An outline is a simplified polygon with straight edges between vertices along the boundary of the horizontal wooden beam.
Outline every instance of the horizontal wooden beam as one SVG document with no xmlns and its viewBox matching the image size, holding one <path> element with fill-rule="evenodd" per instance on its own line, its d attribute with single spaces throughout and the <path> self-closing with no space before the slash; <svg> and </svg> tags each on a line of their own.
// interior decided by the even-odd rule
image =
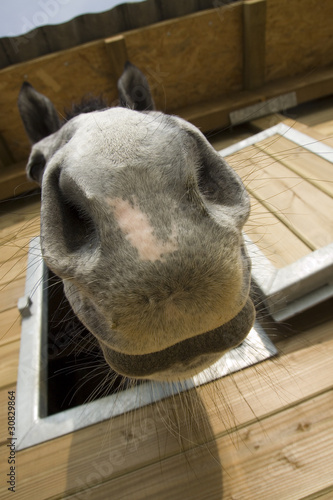
<svg viewBox="0 0 333 500">
<path fill-rule="evenodd" d="M 267 84 L 256 90 L 237 92 L 223 96 L 223 98 L 205 102 L 186 107 L 173 110 L 172 113 L 180 116 L 197 126 L 204 132 L 231 126 L 230 119 L 230 112 L 237 110 L 259 103 L 264 107 L 266 101 L 289 92 L 295 92 L 296 96 L 297 104 L 323 97 L 332 93 L 333 83 L 333 66 L 306 76 L 285 79 Z M 7 166 L 0 175 L 0 200 L 12 197 L 29 190 L 33 189 L 36 185 L 27 181 L 25 171 L 25 162 L 21 162 L 16 164 Z M 253 116 L 249 116 L 249 121 L 253 119 Z"/>
<path fill-rule="evenodd" d="M 230 126 L 230 112 L 237 110 L 259 103 L 264 107 L 267 100 L 295 91 L 297 104 L 305 102 L 332 94 L 333 82 L 333 67 L 329 67 L 307 75 L 284 79 L 266 84 L 259 88 L 251 91 L 246 90 L 226 95 L 221 98 L 174 110 L 173 113 L 178 115 L 189 121 L 198 127 L 204 132 L 211 130 Z M 253 116 L 249 116 L 247 121 L 253 120 Z M 267 114 L 271 113 L 268 108 Z"/>
<path fill-rule="evenodd" d="M 0 172 L 0 200 L 2 200 L 14 197 L 37 188 L 37 184 L 27 180 L 25 169 L 26 162 L 20 162 L 15 164 L 9 165 L 4 169 Z"/>
<path fill-rule="evenodd" d="M 3 167 L 11 164 L 14 160 L 10 150 L 5 140 L 2 135 L 1 133 L 0 136 L 0 167 Z"/>
</svg>

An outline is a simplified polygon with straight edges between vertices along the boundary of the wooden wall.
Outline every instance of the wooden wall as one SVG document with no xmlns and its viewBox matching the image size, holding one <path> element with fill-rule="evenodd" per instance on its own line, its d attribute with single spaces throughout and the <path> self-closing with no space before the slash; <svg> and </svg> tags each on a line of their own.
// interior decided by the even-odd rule
<svg viewBox="0 0 333 500">
<path fill-rule="evenodd" d="M 265 78 L 267 82 L 282 78 L 302 74 L 306 75 L 322 67 L 333 64 L 333 2 L 329 0 L 323 0 L 319 2 L 315 0 L 267 0 L 266 33 L 266 49 Z"/>
<path fill-rule="evenodd" d="M 17 14 L 22 20 L 22 30 L 28 32 L 18 36 L 12 36 L 9 31 L 8 36 L 0 38 L 0 68 L 39 57 L 54 52 L 74 47 L 88 42 L 115 35 L 122 32 L 143 27 L 169 19 L 187 15 L 202 10 L 213 8 L 220 4 L 231 3 L 238 0 L 229 0 L 225 1 L 217 0 L 145 0 L 135 3 L 124 3 L 116 6 L 110 10 L 105 12 L 81 15 L 61 25 L 47 24 L 52 23 L 55 13 L 61 9 L 61 2 L 40 2 L 30 19 Z M 35 23 L 40 19 L 44 20 L 44 26 L 34 28 Z"/>
<path fill-rule="evenodd" d="M 298 103 L 332 93 L 333 75 L 333 38 L 331 34 L 331 20 L 333 16 L 333 1 L 323 0 L 319 3 L 314 0 L 246 0 L 236 2 L 217 1 L 214 8 L 156 24 L 37 58 L 4 68 L 0 72 L 0 198 L 11 196 L 27 188 L 24 179 L 24 165 L 30 148 L 17 109 L 17 97 L 22 81 L 27 80 L 53 101 L 60 114 L 64 109 L 87 93 L 104 94 L 111 106 L 117 104 L 116 82 L 127 58 L 144 71 L 150 83 L 158 109 L 179 114 L 205 130 L 228 126 L 230 111 L 292 91 L 296 91 Z M 20 174 L 19 182 L 15 181 L 14 171 Z M 1 184 L 6 186 L 4 195 L 1 191 Z"/>
</svg>

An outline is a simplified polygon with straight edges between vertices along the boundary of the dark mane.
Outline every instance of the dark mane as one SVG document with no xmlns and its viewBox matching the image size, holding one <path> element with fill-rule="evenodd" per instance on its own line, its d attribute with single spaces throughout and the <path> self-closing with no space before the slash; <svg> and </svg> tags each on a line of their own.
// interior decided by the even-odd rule
<svg viewBox="0 0 333 500">
<path fill-rule="evenodd" d="M 91 94 L 87 94 L 87 95 L 83 97 L 81 101 L 77 103 L 73 103 L 71 107 L 64 110 L 65 112 L 65 120 L 67 121 L 83 113 L 88 113 L 93 111 L 102 110 L 108 108 L 107 102 L 102 95 L 98 96 L 95 96 Z"/>
</svg>

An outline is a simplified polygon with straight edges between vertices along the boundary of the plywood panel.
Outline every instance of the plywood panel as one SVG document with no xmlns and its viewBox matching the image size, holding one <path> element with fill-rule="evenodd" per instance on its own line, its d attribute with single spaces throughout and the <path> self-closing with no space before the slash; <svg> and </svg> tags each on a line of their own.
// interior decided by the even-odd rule
<svg viewBox="0 0 333 500">
<path fill-rule="evenodd" d="M 104 93 L 110 103 L 117 98 L 116 81 L 112 72 L 112 68 L 108 61 L 104 41 L 83 45 L 76 48 L 42 57 L 38 59 L 7 68 L 1 71 L 0 78 L 0 127 L 3 132 L 3 136 L 16 161 L 24 160 L 28 155 L 30 147 L 17 110 L 17 99 L 20 88 L 24 80 L 28 81 L 39 91 L 45 94 L 52 100 L 61 115 L 65 107 L 69 107 L 73 101 L 80 101 L 85 94 L 92 93 L 96 95 Z"/>
<path fill-rule="evenodd" d="M 194 14 L 185 18 L 166 22 L 153 26 L 125 34 L 126 45 L 129 59 L 141 68 L 145 73 L 152 87 L 157 108 L 161 110 L 171 110 L 216 97 L 242 88 L 242 4 L 226 5 L 223 9 L 215 9 L 202 13 Z"/>
<path fill-rule="evenodd" d="M 266 47 L 266 82 L 289 76 L 315 71 L 320 67 L 329 65 L 333 63 L 333 44 L 331 20 L 333 16 L 333 3 L 329 0 L 323 0 L 319 3 L 315 0 L 267 0 Z"/>
</svg>

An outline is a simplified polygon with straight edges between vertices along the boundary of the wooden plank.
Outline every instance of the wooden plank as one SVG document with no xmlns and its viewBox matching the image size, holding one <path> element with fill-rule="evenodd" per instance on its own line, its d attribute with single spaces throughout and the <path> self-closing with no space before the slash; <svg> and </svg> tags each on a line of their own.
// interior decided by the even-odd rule
<svg viewBox="0 0 333 500">
<path fill-rule="evenodd" d="M 242 84 L 242 4 L 238 2 L 219 9 L 215 9 L 193 14 L 185 17 L 164 22 L 138 30 L 124 33 L 129 59 L 144 72 L 151 86 L 157 108 L 164 111 L 177 110 L 181 107 L 209 99 L 214 99 L 226 93 L 241 90 Z"/>
<path fill-rule="evenodd" d="M 243 80 L 243 89 L 254 89 L 261 86 L 265 83 L 265 48 L 266 26 L 266 0 L 245 0 L 243 6 L 243 55 L 244 59 Z"/>
<path fill-rule="evenodd" d="M 36 217 L 30 216 L 20 222 L 0 229 L 0 241 L 3 247 L 5 245 L 8 247 L 12 246 L 14 254 L 13 253 L 12 257 L 16 256 L 15 253 L 15 249 L 19 250 L 26 246 L 29 239 L 39 234 L 40 232 L 40 218 L 39 213 Z M 1 257 L 0 262 L 7 260 Z"/>
<path fill-rule="evenodd" d="M 27 255 L 21 255 L 20 257 L 14 258 L 3 263 L 0 268 L 0 291 L 5 290 L 6 286 L 13 281 L 18 280 L 25 277 L 26 272 L 27 260 Z"/>
<path fill-rule="evenodd" d="M 122 477 L 101 484 L 93 489 L 94 499 L 102 500 L 112 493 L 113 498 L 133 498 L 140 500 L 152 499 L 187 498 L 201 500 L 204 493 L 204 499 L 237 498 L 251 500 L 278 500 L 282 498 L 286 500 L 296 500 L 326 487 L 330 487 L 332 483 L 333 456 L 331 452 L 333 444 L 333 393 L 331 391 L 312 400 L 266 420 L 252 425 L 240 432 L 237 436 L 225 436 L 209 444 L 206 449 L 195 449 L 185 455 L 178 455 L 160 463 L 156 463 Z M 78 497 L 71 494 L 68 499 Z M 235 448 L 235 439 L 239 443 Z"/>
<path fill-rule="evenodd" d="M 14 237 L 7 242 L 1 242 L 0 270 L 2 264 L 14 258 L 14 259 L 18 258 L 27 254 L 30 240 L 30 236 L 24 237 L 18 235 L 17 239 Z"/>
<path fill-rule="evenodd" d="M 6 166 L 10 164 L 14 161 L 10 151 L 4 139 L 0 133 L 0 167 L 2 167 Z"/>
<path fill-rule="evenodd" d="M 226 80 L 223 86 L 217 76 L 217 68 L 212 64 L 208 72 L 202 72 L 200 65 L 206 59 L 201 49 L 193 52 L 191 48 L 191 38 L 186 24 L 174 28 L 175 33 L 171 32 L 163 23 L 161 35 L 156 26 L 151 28 L 151 36 L 140 35 L 145 46 L 141 48 L 134 32 L 126 36 L 126 43 L 132 42 L 132 52 L 128 54 L 131 60 L 145 71 L 152 88 L 155 100 L 159 98 L 158 107 L 163 110 L 174 111 L 206 131 L 229 124 L 229 113 L 236 109 L 260 102 L 295 89 L 299 102 L 331 93 L 333 78 L 332 69 L 322 69 L 301 78 L 288 79 L 261 87 L 260 92 L 232 91 L 234 87 L 240 88 L 235 78 L 239 66 L 235 61 L 236 40 L 229 36 L 229 29 L 236 29 L 232 36 L 237 38 L 239 20 L 232 5 L 223 18 L 227 23 L 228 29 L 225 33 L 229 41 L 222 53 L 215 41 L 206 39 L 215 58 L 215 50 L 219 51 L 218 57 Z M 96 94 L 104 92 L 110 103 L 117 101 L 116 78 L 109 63 L 104 41 L 89 44 L 7 68 L 1 72 L 0 117 L 0 124 L 5 139 L 16 161 L 25 160 L 30 148 L 16 108 L 16 102 L 20 86 L 24 79 L 28 79 L 42 92 L 49 96 L 60 112 L 73 101 L 93 90 Z M 210 36 L 213 37 L 223 29 L 210 11 L 211 18 L 198 19 L 192 28 L 203 33 L 206 25 L 214 27 Z M 182 58 L 178 58 L 178 66 L 174 67 L 175 61 L 174 54 L 177 50 L 178 43 L 186 56 L 193 60 L 194 67 L 180 67 Z M 226 73 L 224 57 L 234 58 L 232 74 Z M 219 96 L 216 101 L 206 102 L 211 78 L 215 83 L 209 90 L 209 97 Z M 144 49 L 149 42 L 155 43 L 153 53 L 150 49 L 143 55 Z M 13 181 L 14 185 L 10 187 L 11 193 L 20 181 Z M 230 54 L 228 50 L 233 39 L 234 43 Z M 206 75 L 206 79 L 202 80 L 202 73 Z M 204 104 L 196 104 L 200 99 Z M 197 73 L 200 66 L 200 79 Z M 220 43 L 224 48 L 224 40 Z M 221 97 L 227 91 L 228 95 Z M 178 82 L 181 74 L 182 81 Z"/>
<path fill-rule="evenodd" d="M 19 340 L 16 340 L 7 344 L 1 345 L 0 350 L 1 361 L 0 370 L 0 387 L 3 388 L 15 384 L 17 379 L 18 363 L 19 352 L 20 344 Z"/>
<path fill-rule="evenodd" d="M 251 201 L 251 211 L 249 219 L 244 227 L 244 231 L 259 248 L 263 254 L 267 257 L 276 268 L 280 268 L 290 264 L 302 257 L 311 253 L 311 249 L 301 240 L 278 218 L 254 197 L 250 195 Z"/>
<path fill-rule="evenodd" d="M 104 422 L 20 452 L 18 456 L 20 465 L 20 488 L 29 497 L 33 491 L 37 499 L 49 498 L 50 493 L 55 496 L 85 489 L 114 478 L 126 475 L 140 468 L 179 454 L 182 448 L 187 449 L 199 443 L 209 441 L 211 432 L 217 439 L 227 436 L 231 430 L 240 429 L 276 413 L 279 417 L 283 409 L 292 408 L 300 402 L 308 399 L 333 387 L 333 373 L 331 369 L 331 361 L 333 353 L 332 322 L 310 330 L 306 334 L 292 338 L 280 345 L 283 355 L 280 359 L 267 361 L 200 388 L 186 394 L 189 409 L 175 397 L 108 422 Z"/>
<path fill-rule="evenodd" d="M 40 217 L 39 215 L 34 218 L 31 218 L 0 230 L 0 242 L 1 246 L 0 265 L 0 274 L 1 272 L 1 265 L 12 259 L 16 259 L 27 254 L 31 238 L 39 235 L 40 231 Z"/>
<path fill-rule="evenodd" d="M 326 487 L 324 491 L 320 491 L 310 495 L 302 498 L 302 500 L 318 500 L 316 499 L 325 500 L 332 500 L 333 496 L 333 486 L 331 486 L 327 488 Z"/>
<path fill-rule="evenodd" d="M 25 287 L 25 276 L 21 278 L 14 281 L 12 281 L 2 288 L 1 293 L 1 301 L 0 308 L 1 312 L 6 311 L 9 309 L 16 308 L 17 306 L 18 299 L 24 295 Z"/>
<path fill-rule="evenodd" d="M 333 18 L 333 3 L 329 0 L 322 0 L 319 9 L 316 0 L 267 0 L 266 50 L 266 82 L 289 76 L 311 73 L 315 68 L 331 65 L 333 61 L 333 50 L 332 27 L 328 20 Z"/>
<path fill-rule="evenodd" d="M 0 86 L 1 90 L 0 97 L 0 126 L 7 144 L 11 151 L 16 162 L 22 161 L 26 159 L 30 150 L 30 145 L 25 133 L 17 108 L 17 99 L 20 88 L 24 80 L 28 80 L 36 89 L 50 98 L 62 117 L 64 108 L 70 107 L 71 103 L 80 100 L 83 96 L 92 92 L 95 96 L 103 93 L 110 103 L 117 98 L 116 80 L 112 72 L 112 68 L 108 61 L 104 40 L 90 43 L 64 51 L 48 55 L 3 69 L 0 73 Z"/>
<path fill-rule="evenodd" d="M 20 339 L 21 331 L 21 321 L 20 314 L 16 306 L 12 309 L 7 310 L 0 313 L 0 323 L 1 327 L 0 338 L 0 347 L 11 342 L 15 341 Z"/>
<path fill-rule="evenodd" d="M 14 197 L 37 188 L 36 183 L 32 182 L 27 179 L 25 168 L 26 163 L 25 161 L 14 164 L 10 164 L 5 167 L 1 169 L 0 176 L 0 200 L 3 200 Z M 12 156 L 10 152 L 10 157 Z"/>
<path fill-rule="evenodd" d="M 37 194 L 24 196 L 19 199 L 9 200 L 0 204 L 0 230 L 2 230 L 20 222 L 29 220 L 36 217 L 40 212 L 40 195 L 38 192 Z M 0 236 L 1 239 L 1 233 Z"/>
<path fill-rule="evenodd" d="M 285 119 L 284 122 L 286 125 L 291 127 L 312 137 L 318 141 L 328 145 L 333 148 L 333 136 L 328 136 L 324 135 L 320 132 L 314 127 L 310 127 L 304 124 L 294 120 L 289 119 Z"/>
<path fill-rule="evenodd" d="M 231 129 L 211 132 L 206 134 L 206 138 L 215 149 L 219 151 L 229 146 L 247 138 L 253 136 L 253 129 L 246 124 L 245 125 L 241 125 L 232 130 Z"/>
<path fill-rule="evenodd" d="M 105 37 L 109 37 L 118 33 L 150 24 L 166 19 L 183 16 L 199 10 L 212 8 L 211 0 L 189 0 L 182 2 L 175 0 L 168 0 L 167 4 L 161 5 L 158 0 L 147 0 L 142 4 L 125 4 L 117 5 L 107 12 L 84 14 L 76 17 L 65 23 L 54 25 L 50 24 L 39 28 L 23 36 L 1 39 L 0 50 L 0 67 L 38 57 L 44 54 L 65 49 Z M 41 5 L 41 11 L 36 11 L 34 15 L 38 14 L 42 16 L 55 14 L 56 5 L 52 3 Z M 28 31 L 34 28 L 33 19 L 24 19 Z"/>
<path fill-rule="evenodd" d="M 128 61 L 128 56 L 126 46 L 126 41 L 123 35 L 121 35 L 105 40 L 105 46 L 111 65 L 112 65 L 114 77 L 118 80 L 123 72 L 126 61 Z"/>
<path fill-rule="evenodd" d="M 244 149 L 238 153 L 228 157 L 228 161 L 244 180 L 247 190 L 257 199 L 271 211 L 286 225 L 311 249 L 319 248 L 333 242 L 333 224 L 331 215 L 333 211 L 333 199 L 320 191 L 310 183 L 303 179 L 280 163 L 276 161 L 254 146 Z"/>
<path fill-rule="evenodd" d="M 260 131 L 265 130 L 278 124 L 284 121 L 286 117 L 279 113 L 274 113 L 269 115 L 249 121 L 249 125 L 252 126 L 255 130 Z"/>
<path fill-rule="evenodd" d="M 0 445 L 5 444 L 8 437 L 9 437 L 7 429 L 8 403 L 8 391 L 16 391 L 16 384 L 12 384 L 14 385 L 9 386 L 5 389 L 0 389 L 0 420 L 1 424 L 0 431 Z M 7 460 L 1 465 L 3 466 L 7 464 Z"/>
<path fill-rule="evenodd" d="M 333 136 L 333 120 L 329 120 L 319 124 L 318 124 L 312 127 L 315 130 L 324 136 L 332 138 Z M 332 113 L 330 109 L 331 115 Z"/>
<path fill-rule="evenodd" d="M 299 146 L 279 135 L 276 135 L 269 138 L 257 145 L 260 149 L 285 166 L 302 177 L 322 191 L 333 198 L 333 164 Z M 315 138 L 309 142 L 316 142 Z"/>
<path fill-rule="evenodd" d="M 26 263 L 28 249 L 31 238 L 40 233 L 40 201 L 39 197 L 34 196 L 31 198 L 23 198 L 14 202 L 10 201 L 1 204 L 0 219 L 0 242 L 1 246 L 0 259 L 0 274 L 2 278 L 0 281 L 1 294 L 0 313 L 12 309 L 16 310 L 18 300 L 24 293 L 25 285 Z M 1 326 L 4 321 L 0 321 Z"/>
<path fill-rule="evenodd" d="M 166 21 L 142 30 L 135 30 L 124 35 L 130 60 L 144 71 L 151 84 L 157 106 L 161 109 L 177 107 L 179 101 L 183 105 L 206 97 L 207 84 L 211 85 L 210 96 L 241 88 L 241 71 L 242 67 L 241 44 L 242 5 L 228 6 L 222 22 L 215 9 L 202 13 L 195 14 L 172 21 Z M 15 160 L 20 161 L 27 157 L 29 150 L 29 144 L 19 117 L 16 104 L 18 93 L 23 81 L 28 80 L 41 92 L 47 95 L 54 103 L 60 113 L 74 101 L 89 92 L 104 93 L 111 105 L 117 98 L 116 78 L 106 50 L 106 44 L 101 40 L 64 51 L 48 55 L 3 69 L 0 74 L 1 87 L 0 100 L 0 127 Z M 207 67 L 205 71 L 200 67 L 201 63 Z M 169 100 L 165 103 L 166 92 Z M 183 56 L 175 58 L 175 53 Z M 186 57 L 187 65 L 183 64 Z M 219 61 L 218 68 L 215 61 Z M 201 75 L 205 75 L 204 82 Z"/>
<path fill-rule="evenodd" d="M 259 103 L 263 106 L 265 101 L 269 99 L 292 91 L 296 91 L 296 99 L 299 104 L 314 99 L 331 94 L 333 82 L 333 67 L 318 70 L 301 77 L 286 78 L 282 80 L 266 83 L 264 86 L 252 91 L 242 91 L 232 92 L 226 95 L 211 101 L 207 101 L 190 105 L 185 107 L 181 107 L 176 110 L 177 114 L 189 121 L 204 131 L 216 129 L 230 125 L 230 121 L 229 116 L 230 112 L 247 107 L 247 106 Z M 249 121 L 253 118 L 249 115 Z"/>
<path fill-rule="evenodd" d="M 201 131 L 205 132 L 230 126 L 230 112 L 259 102 L 263 98 L 256 93 L 248 91 L 240 91 L 235 93 L 231 93 L 226 96 L 209 101 L 207 100 L 203 102 L 192 104 L 188 106 L 178 108 L 174 113 L 178 115 L 198 127 Z"/>
<path fill-rule="evenodd" d="M 12 63 L 9 57 L 5 47 L 3 43 L 3 39 L 0 39 L 0 68 L 3 68 Z"/>
</svg>

